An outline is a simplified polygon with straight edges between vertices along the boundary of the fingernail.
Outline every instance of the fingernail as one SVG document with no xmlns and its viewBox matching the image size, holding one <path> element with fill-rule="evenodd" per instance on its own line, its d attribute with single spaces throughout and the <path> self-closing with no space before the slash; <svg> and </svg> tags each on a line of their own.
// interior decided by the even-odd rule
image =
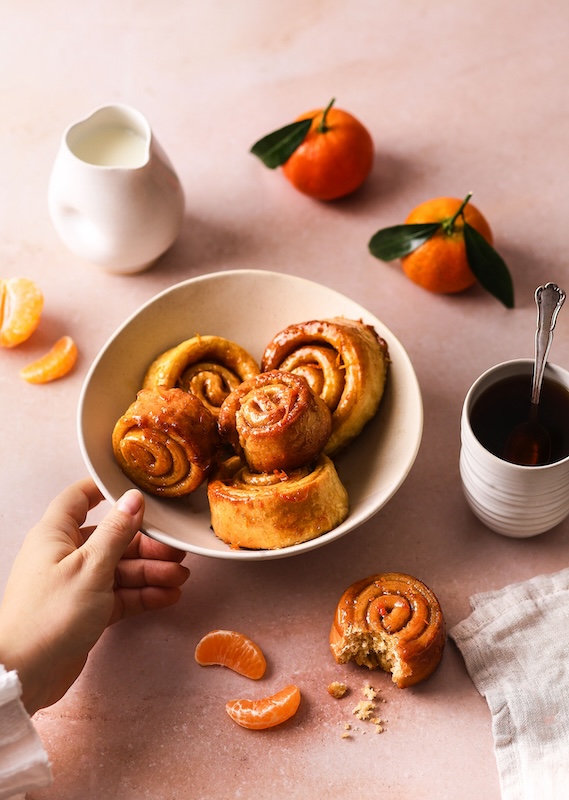
<svg viewBox="0 0 569 800">
<path fill-rule="evenodd" d="M 132 516 L 136 515 L 142 506 L 143 500 L 143 495 L 138 489 L 129 489 L 120 497 L 116 504 L 116 508 Z"/>
</svg>

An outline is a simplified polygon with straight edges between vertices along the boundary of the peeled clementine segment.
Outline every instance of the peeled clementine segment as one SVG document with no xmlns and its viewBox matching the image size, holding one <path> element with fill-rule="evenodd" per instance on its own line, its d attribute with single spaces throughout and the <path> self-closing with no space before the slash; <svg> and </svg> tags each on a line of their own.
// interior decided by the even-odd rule
<svg viewBox="0 0 569 800">
<path fill-rule="evenodd" d="M 62 336 L 45 355 L 20 370 L 20 376 L 29 383 L 42 384 L 61 378 L 71 370 L 75 364 L 78 356 L 78 351 L 74 340 L 69 336 Z"/>
<path fill-rule="evenodd" d="M 264 675 L 266 668 L 266 660 L 258 645 L 241 633 L 230 630 L 213 630 L 204 636 L 197 645 L 195 651 L 195 659 L 201 666 L 216 665 L 225 666 L 242 675 L 257 680 Z"/>
<path fill-rule="evenodd" d="M 27 340 L 36 329 L 40 321 L 44 301 L 42 292 L 33 280 L 21 277 L 15 277 L 6 279 L 0 279 L 0 346 L 7 347 L 14 347 Z"/>
<path fill-rule="evenodd" d="M 270 728 L 280 724 L 291 718 L 297 712 L 301 699 L 300 691 L 296 685 L 289 685 L 272 696 L 256 700 L 238 699 L 230 701 L 226 704 L 227 713 L 236 723 L 245 728 L 258 730 Z"/>
</svg>

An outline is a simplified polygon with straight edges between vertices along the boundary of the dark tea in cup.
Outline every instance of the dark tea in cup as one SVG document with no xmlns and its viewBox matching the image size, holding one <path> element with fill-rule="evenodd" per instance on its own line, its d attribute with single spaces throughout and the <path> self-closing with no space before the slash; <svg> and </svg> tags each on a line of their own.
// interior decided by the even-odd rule
<svg viewBox="0 0 569 800">
<path fill-rule="evenodd" d="M 502 459 L 508 437 L 515 427 L 529 420 L 531 389 L 531 374 L 519 374 L 506 377 L 488 386 L 473 403 L 470 416 L 470 421 L 473 432 L 482 445 L 493 454 Z M 543 382 L 537 420 L 548 432 L 551 442 L 551 454 L 547 464 L 562 460 L 569 455 L 569 392 L 565 386 L 546 376 Z"/>
<path fill-rule="evenodd" d="M 489 528 L 505 536 L 523 538 L 537 535 L 552 529 L 569 516 L 569 370 L 547 362 L 545 369 L 545 383 L 539 421 L 549 430 L 553 446 L 550 463 L 535 465 L 514 463 L 503 455 L 507 439 L 514 429 L 530 420 L 533 359 L 519 359 L 494 365 L 476 379 L 466 394 L 461 413 L 460 430 L 461 445 L 459 463 L 460 478 L 465 497 L 473 513 Z"/>
</svg>

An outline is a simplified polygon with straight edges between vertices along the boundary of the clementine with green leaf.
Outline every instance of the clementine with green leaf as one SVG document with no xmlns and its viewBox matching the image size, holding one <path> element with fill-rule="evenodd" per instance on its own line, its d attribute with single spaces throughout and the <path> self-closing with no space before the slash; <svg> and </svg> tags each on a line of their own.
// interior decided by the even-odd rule
<svg viewBox="0 0 569 800">
<path fill-rule="evenodd" d="M 365 181 L 373 166 L 374 146 L 372 138 L 366 127 L 350 113 L 334 107 L 334 98 L 325 109 L 314 110 L 303 114 L 294 122 L 262 138 L 251 148 L 251 152 L 257 156 L 272 170 L 281 165 L 286 178 L 301 192 L 318 200 L 334 200 L 352 193 Z"/>
<path fill-rule="evenodd" d="M 389 261 L 399 258 L 404 272 L 410 280 L 431 292 L 449 294 L 461 292 L 478 282 L 507 307 L 511 308 L 514 304 L 513 284 L 507 265 L 493 247 L 493 236 L 489 224 L 482 214 L 470 201 L 471 193 L 463 200 L 450 197 L 440 197 L 423 202 L 408 215 L 405 224 L 383 229 L 374 234 L 369 243 L 369 251 L 380 260 Z"/>
<path fill-rule="evenodd" d="M 409 214 L 405 222 L 406 225 L 434 222 L 441 223 L 438 231 L 422 245 L 401 260 L 403 271 L 411 280 L 424 288 L 436 293 L 454 293 L 463 291 L 476 283 L 476 277 L 469 266 L 464 238 L 464 221 L 474 227 L 491 245 L 493 241 L 492 233 L 486 220 L 476 207 L 470 203 L 463 207 L 461 213 L 455 218 L 462 205 L 461 199 L 442 197 L 421 203 Z M 453 223 L 444 224 L 449 218 Z"/>
</svg>

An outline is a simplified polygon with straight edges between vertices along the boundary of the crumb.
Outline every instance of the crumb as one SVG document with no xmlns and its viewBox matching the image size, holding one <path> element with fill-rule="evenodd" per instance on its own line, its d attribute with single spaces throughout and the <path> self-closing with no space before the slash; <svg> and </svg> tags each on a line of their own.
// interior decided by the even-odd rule
<svg viewBox="0 0 569 800">
<path fill-rule="evenodd" d="M 385 731 L 385 729 L 382 718 L 374 717 L 370 719 L 370 721 L 375 727 L 376 733 L 381 733 Z"/>
<path fill-rule="evenodd" d="M 376 707 L 378 703 L 386 703 L 385 699 L 381 697 L 379 692 L 367 682 L 362 688 L 362 694 L 364 699 L 359 700 L 352 710 L 352 713 L 357 719 L 374 726 L 376 735 L 385 732 L 385 726 L 386 720 L 378 716 Z M 334 680 L 327 688 L 329 693 L 334 697 L 339 698 L 344 696 L 349 690 L 346 684 Z M 359 729 L 353 727 L 349 722 L 345 722 L 341 738 L 346 739 L 351 739 L 353 734 Z M 368 731 L 362 728 L 361 735 L 365 735 Z"/>
<path fill-rule="evenodd" d="M 347 739 L 351 738 L 352 734 L 351 733 L 352 727 L 350 723 L 346 722 L 344 724 L 344 730 L 341 735 L 342 740 L 343 739 Z"/>
<path fill-rule="evenodd" d="M 370 700 L 362 700 L 353 708 L 352 712 L 358 719 L 363 720 L 370 720 L 371 715 L 375 708 L 375 704 Z"/>
<path fill-rule="evenodd" d="M 366 684 L 362 691 L 363 695 L 369 700 L 373 700 L 377 698 L 378 693 L 370 684 Z"/>
<path fill-rule="evenodd" d="M 337 699 L 341 698 L 347 694 L 348 688 L 346 684 L 338 681 L 333 681 L 328 685 L 327 690 L 329 694 L 333 697 Z"/>
</svg>

